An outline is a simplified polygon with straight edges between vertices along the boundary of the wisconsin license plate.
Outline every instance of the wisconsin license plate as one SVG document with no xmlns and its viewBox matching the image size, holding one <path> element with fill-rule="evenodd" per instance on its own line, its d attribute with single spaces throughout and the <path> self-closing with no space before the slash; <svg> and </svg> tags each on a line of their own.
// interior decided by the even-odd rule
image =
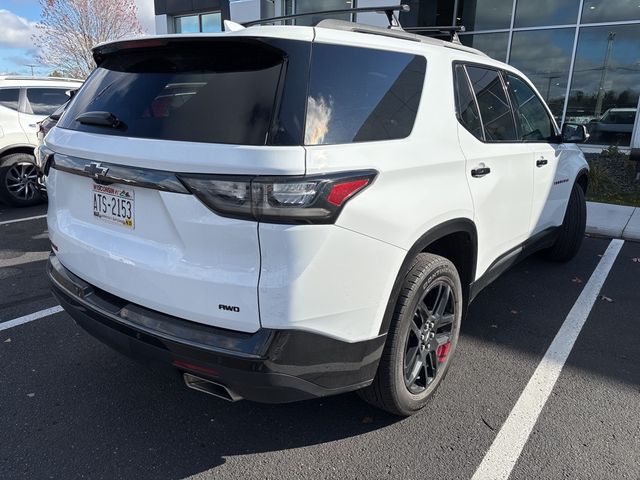
<svg viewBox="0 0 640 480">
<path fill-rule="evenodd" d="M 93 183 L 92 191 L 93 205 L 93 212 L 94 216 L 110 223 L 120 225 L 129 229 L 134 229 L 134 224 L 135 198 L 133 189 L 125 188 L 117 186 L 102 185 Z"/>
</svg>

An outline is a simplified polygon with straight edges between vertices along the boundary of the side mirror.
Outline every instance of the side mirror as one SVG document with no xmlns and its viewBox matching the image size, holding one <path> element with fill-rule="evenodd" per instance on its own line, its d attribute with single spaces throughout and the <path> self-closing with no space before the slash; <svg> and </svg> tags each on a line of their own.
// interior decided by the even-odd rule
<svg viewBox="0 0 640 480">
<path fill-rule="evenodd" d="M 585 125 L 582 124 L 566 123 L 562 125 L 561 134 L 561 139 L 563 143 L 583 143 L 587 141 L 589 137 L 589 134 Z"/>
</svg>

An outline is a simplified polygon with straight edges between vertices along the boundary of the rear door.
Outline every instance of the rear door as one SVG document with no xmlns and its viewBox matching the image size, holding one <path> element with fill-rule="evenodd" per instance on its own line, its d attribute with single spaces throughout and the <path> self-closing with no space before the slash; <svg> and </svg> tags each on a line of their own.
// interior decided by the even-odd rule
<svg viewBox="0 0 640 480">
<path fill-rule="evenodd" d="M 532 151 L 530 146 L 518 140 L 512 107 L 499 71 L 482 66 L 456 64 L 454 68 L 457 102 L 457 113 L 460 124 L 458 129 L 461 148 L 466 158 L 468 183 L 474 201 L 475 221 L 478 233 L 479 252 L 477 273 L 481 276 L 493 262 L 504 254 L 517 247 L 528 238 L 533 190 L 533 180 Z"/>
<path fill-rule="evenodd" d="M 574 154 L 573 150 L 567 148 L 559 142 L 555 124 L 548 109 L 533 88 L 523 79 L 512 73 L 506 73 L 505 77 L 515 110 L 519 138 L 531 146 L 533 153 L 533 197 L 530 227 L 531 233 L 535 234 L 562 223 L 565 209 L 570 193 L 572 185 L 569 181 L 571 177 L 570 164 L 568 157 Z"/>
<path fill-rule="evenodd" d="M 192 321 L 250 333 L 260 328 L 257 291 L 260 263 L 257 221 L 233 218 L 214 212 L 216 201 L 238 209 L 247 205 L 246 178 L 261 175 L 304 175 L 305 159 L 301 140 L 302 130 L 296 131 L 294 126 L 303 124 L 305 89 L 294 88 L 306 84 L 304 75 L 309 59 L 289 49 L 298 47 L 260 39 L 222 40 L 206 37 L 199 39 L 154 40 L 152 44 L 131 42 L 121 49 L 112 46 L 99 60 L 99 65 L 46 138 L 45 145 L 54 151 L 54 165 L 48 178 L 50 235 L 60 262 L 80 278 L 112 294 L 149 308 Z M 184 180 L 197 181 L 197 188 Z"/>
<path fill-rule="evenodd" d="M 19 114 L 19 121 L 22 129 L 27 137 L 30 144 L 37 145 L 37 123 L 53 113 L 58 107 L 68 101 L 69 97 L 67 94 L 68 88 L 54 87 L 28 87 L 23 89 L 24 94 L 22 105 Z"/>
</svg>

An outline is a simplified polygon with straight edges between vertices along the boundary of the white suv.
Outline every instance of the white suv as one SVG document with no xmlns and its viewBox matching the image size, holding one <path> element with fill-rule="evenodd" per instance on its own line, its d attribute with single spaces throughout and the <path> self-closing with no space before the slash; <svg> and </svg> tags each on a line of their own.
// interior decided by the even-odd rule
<svg viewBox="0 0 640 480">
<path fill-rule="evenodd" d="M 110 43 L 93 50 L 98 66 L 45 139 L 49 197 L 48 225 L 53 252 L 47 269 L 57 298 L 83 328 L 117 350 L 181 373 L 188 386 L 223 398 L 283 402 L 359 390 L 365 399 L 395 414 L 408 415 L 422 408 L 447 372 L 468 302 L 490 282 L 522 256 L 543 248 L 552 259 L 567 260 L 576 253 L 584 236 L 587 165 L 581 152 L 571 141 L 584 140 L 584 127 L 567 125 L 563 137 L 545 103 L 525 76 L 512 67 L 455 43 L 341 21 L 324 20 L 315 27 L 255 26 L 221 34 L 159 37 Z"/>
<path fill-rule="evenodd" d="M 37 186 L 37 169 L 35 164 L 34 149 L 38 144 L 37 124 L 69 100 L 69 91 L 77 89 L 81 85 L 80 81 L 71 79 L 6 76 L 0 78 L 0 201 L 15 206 L 27 206 L 40 202 L 40 196 Z"/>
</svg>

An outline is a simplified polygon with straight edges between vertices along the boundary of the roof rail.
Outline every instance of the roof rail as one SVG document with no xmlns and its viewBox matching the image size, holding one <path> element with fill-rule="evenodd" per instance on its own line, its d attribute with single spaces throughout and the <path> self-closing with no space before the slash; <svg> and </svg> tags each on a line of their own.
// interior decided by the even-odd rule
<svg viewBox="0 0 640 480">
<path fill-rule="evenodd" d="M 395 13 L 396 11 L 403 12 L 411 11 L 409 5 L 401 4 L 403 5 L 395 5 L 372 7 L 361 7 L 309 12 L 273 17 L 243 23 L 242 25 L 246 27 L 267 23 L 271 23 L 281 21 L 316 15 L 328 15 L 348 13 L 364 13 L 368 12 L 383 13 L 386 15 L 389 22 L 389 28 L 394 29 L 400 29 L 402 28 Z"/>
<path fill-rule="evenodd" d="M 428 26 L 424 27 L 407 27 L 403 29 L 406 31 L 412 33 L 422 34 L 426 36 L 445 39 L 445 40 L 460 44 L 461 43 L 458 36 L 458 32 L 462 32 L 466 31 L 465 26 Z"/>
<path fill-rule="evenodd" d="M 391 29 L 356 23 L 342 20 L 328 19 L 324 19 L 315 26 L 318 28 L 325 28 L 359 33 L 363 33 L 383 36 L 395 38 L 437 46 L 449 48 L 481 56 L 487 57 L 486 54 L 476 49 L 462 45 L 453 41 L 447 41 L 440 38 L 434 38 L 430 36 L 420 35 L 402 30 Z"/>
<path fill-rule="evenodd" d="M 83 82 L 83 80 L 73 78 L 63 77 L 43 77 L 19 75 L 7 75 L 3 76 L 0 76 L 0 80 L 25 80 L 48 81 L 62 81 Z"/>
</svg>

